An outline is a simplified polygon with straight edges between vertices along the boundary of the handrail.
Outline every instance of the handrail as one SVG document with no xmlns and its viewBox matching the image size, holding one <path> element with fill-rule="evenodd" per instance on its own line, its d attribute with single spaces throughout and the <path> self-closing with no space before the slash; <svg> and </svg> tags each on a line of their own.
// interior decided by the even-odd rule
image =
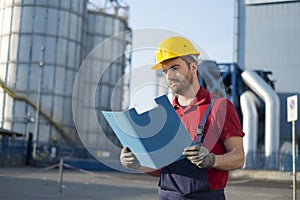
<svg viewBox="0 0 300 200">
<path fill-rule="evenodd" d="M 56 129 L 63 137 L 67 141 L 72 143 L 73 144 L 78 144 L 78 142 L 76 142 L 75 138 L 71 136 L 72 135 L 65 130 L 63 128 L 60 124 L 51 118 L 47 113 L 40 109 L 39 108 L 39 113 L 52 124 L 53 124 Z M 11 97 L 14 99 L 26 102 L 28 104 L 33 108 L 36 110 L 37 110 L 37 106 L 31 101 L 25 97 L 21 96 L 19 96 L 12 90 L 8 87 L 4 81 L 0 79 L 0 87 L 2 87 L 4 91 L 5 92 Z"/>
</svg>

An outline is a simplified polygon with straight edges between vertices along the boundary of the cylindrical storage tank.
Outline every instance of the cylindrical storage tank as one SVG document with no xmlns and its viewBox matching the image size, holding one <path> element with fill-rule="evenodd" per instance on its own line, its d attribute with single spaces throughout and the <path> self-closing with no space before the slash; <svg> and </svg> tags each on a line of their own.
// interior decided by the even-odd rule
<svg viewBox="0 0 300 200">
<path fill-rule="evenodd" d="M 76 135 L 75 127 L 73 122 L 71 105 L 72 97 L 73 83 L 82 58 L 82 40 L 84 32 L 83 25 L 85 17 L 87 0 L 51 0 L 47 1 L 25 0 L 0 0 L 0 79 L 4 84 L 5 90 L 12 92 L 9 97 L 7 91 L 0 89 L 0 126 L 20 132 L 35 132 L 35 123 L 30 122 L 27 117 L 29 113 L 33 119 L 36 115 L 36 107 L 39 98 L 40 102 L 40 114 L 38 118 L 37 142 L 41 144 L 50 141 L 52 137 L 56 136 L 61 137 L 63 130 L 72 136 Z M 41 47 L 44 47 L 44 51 L 41 51 Z M 40 96 L 38 93 L 40 87 Z"/>
<path fill-rule="evenodd" d="M 87 19 L 87 31 L 85 40 L 86 48 L 86 57 L 82 65 L 77 78 L 78 84 L 78 88 L 74 87 L 75 97 L 78 101 L 74 107 L 75 115 L 76 127 L 79 133 L 81 140 L 94 156 L 103 157 L 112 157 L 113 152 L 112 147 L 113 145 L 108 142 L 109 141 L 117 145 L 118 141 L 111 129 L 110 129 L 101 113 L 104 110 L 117 110 L 119 111 L 123 109 L 122 101 L 124 100 L 124 88 L 128 87 L 127 82 L 123 76 L 128 65 L 130 55 L 125 53 L 131 43 L 131 31 L 128 30 L 126 19 L 117 16 L 95 11 L 89 11 Z"/>
</svg>

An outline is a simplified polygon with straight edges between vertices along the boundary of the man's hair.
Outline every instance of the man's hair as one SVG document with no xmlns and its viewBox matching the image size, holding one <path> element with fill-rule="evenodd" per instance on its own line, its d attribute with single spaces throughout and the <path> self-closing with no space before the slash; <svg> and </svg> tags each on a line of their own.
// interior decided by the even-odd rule
<svg viewBox="0 0 300 200">
<path fill-rule="evenodd" d="M 197 64 L 197 72 L 198 70 L 197 76 L 199 79 L 199 73 L 198 66 L 200 61 L 199 60 L 196 55 L 184 55 L 186 56 L 181 56 L 181 57 L 185 62 L 188 66 L 189 70 L 190 68 L 190 64 L 194 62 Z"/>
<path fill-rule="evenodd" d="M 199 61 L 197 57 L 198 56 L 192 55 L 184 55 L 186 56 L 181 56 L 181 58 L 185 61 L 188 66 L 192 63 L 195 62 L 196 62 L 198 66 L 199 62 Z"/>
</svg>

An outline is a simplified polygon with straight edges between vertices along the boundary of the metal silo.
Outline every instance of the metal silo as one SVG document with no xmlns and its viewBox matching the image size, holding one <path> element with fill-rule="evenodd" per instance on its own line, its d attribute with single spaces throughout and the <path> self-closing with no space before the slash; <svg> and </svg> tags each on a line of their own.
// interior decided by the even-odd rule
<svg viewBox="0 0 300 200">
<path fill-rule="evenodd" d="M 85 44 L 85 60 L 84 60 L 77 78 L 78 84 L 74 89 L 75 97 L 78 101 L 74 108 L 76 113 L 75 115 L 76 127 L 83 142 L 93 155 L 100 158 L 107 157 L 112 158 L 114 153 L 119 153 L 119 151 L 114 151 L 114 147 L 118 144 L 118 140 L 115 138 L 114 134 L 107 124 L 101 113 L 102 110 L 123 110 L 124 90 L 128 90 L 129 76 L 123 77 L 126 72 L 126 67 L 130 67 L 130 53 L 125 53 L 131 45 L 131 32 L 128 27 L 127 20 L 127 16 L 123 17 L 97 10 L 88 10 Z M 108 140 L 113 143 L 109 144 Z M 99 124 L 101 128 L 99 131 Z"/>
<path fill-rule="evenodd" d="M 86 12 L 87 0 L 58 0 L 44 1 L 24 0 L 20 1 L 12 0 L 0 0 L 0 78 L 2 89 L 0 91 L 0 126 L 12 130 L 23 132 L 29 131 L 33 133 L 38 144 L 46 143 L 50 142 L 53 137 L 63 138 L 67 140 L 73 140 L 76 134 L 72 116 L 71 102 L 74 79 L 81 62 L 84 32 L 83 25 Z M 36 123 L 29 123 L 28 116 L 35 118 Z"/>
</svg>

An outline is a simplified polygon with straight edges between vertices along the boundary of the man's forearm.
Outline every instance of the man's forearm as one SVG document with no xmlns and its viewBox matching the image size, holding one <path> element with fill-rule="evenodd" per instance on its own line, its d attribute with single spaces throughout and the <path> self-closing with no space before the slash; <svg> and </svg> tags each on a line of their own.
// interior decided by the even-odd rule
<svg viewBox="0 0 300 200">
<path fill-rule="evenodd" d="M 237 149 L 233 149 L 233 150 L 227 153 L 220 155 L 216 155 L 215 158 L 215 163 L 213 167 L 214 168 L 222 170 L 230 170 L 239 168 L 243 167 L 244 163 L 244 153 L 241 151 Z"/>
</svg>

